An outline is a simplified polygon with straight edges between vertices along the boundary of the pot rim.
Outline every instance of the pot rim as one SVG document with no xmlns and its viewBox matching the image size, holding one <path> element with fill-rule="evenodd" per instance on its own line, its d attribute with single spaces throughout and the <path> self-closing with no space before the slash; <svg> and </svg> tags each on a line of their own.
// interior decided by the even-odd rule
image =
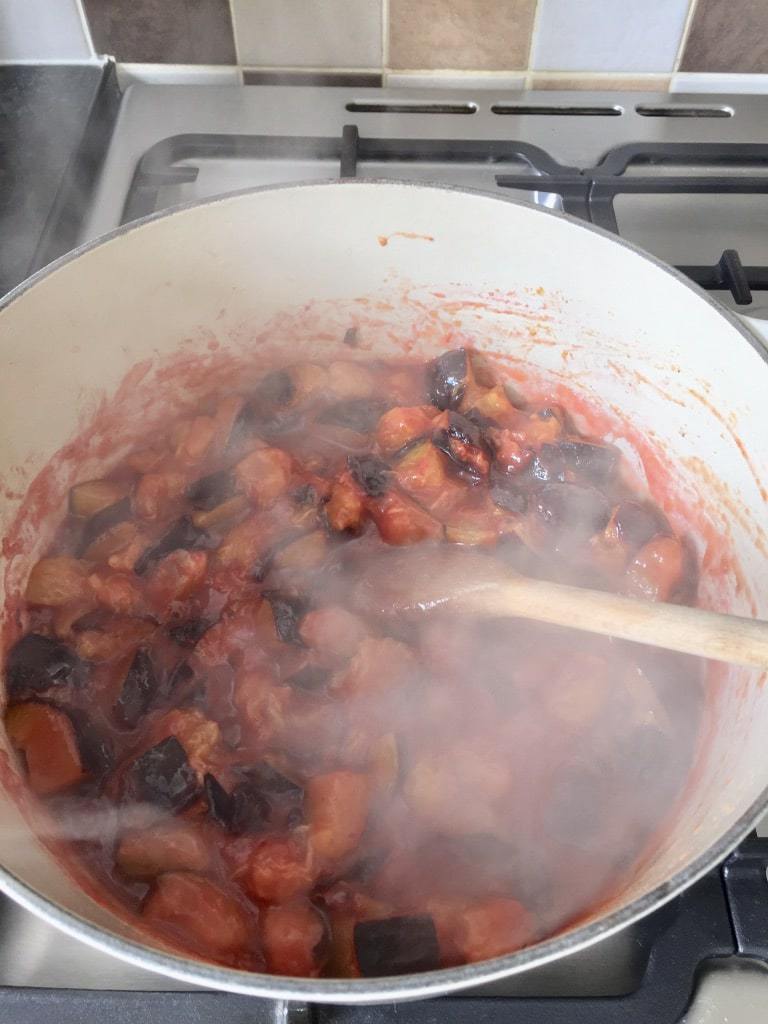
<svg viewBox="0 0 768 1024">
<path fill-rule="evenodd" d="M 551 962 L 592 945 L 658 909 L 719 864 L 751 830 L 768 806 L 768 785 L 737 820 L 709 849 L 652 890 L 620 909 L 516 952 L 494 959 L 436 971 L 382 978 L 360 979 L 297 979 L 228 968 L 155 949 L 97 926 L 46 898 L 0 864 L 0 891 L 67 934 L 131 964 L 184 982 L 240 994 L 321 1003 L 360 1004 L 424 998 L 446 994 L 510 976 Z M 597 234 L 648 261 L 705 302 L 734 329 L 768 364 L 768 351 L 738 318 L 676 269 L 636 245 L 600 227 L 563 212 L 480 189 L 425 181 L 414 181 L 383 178 L 353 179 L 334 178 L 257 186 L 167 208 L 118 227 L 75 248 L 34 273 L 0 299 L 0 313 L 40 282 L 78 257 L 146 225 L 198 207 L 221 204 L 257 193 L 311 188 L 389 186 L 472 195 L 476 198 L 506 203 L 569 222 L 574 228 Z"/>
</svg>

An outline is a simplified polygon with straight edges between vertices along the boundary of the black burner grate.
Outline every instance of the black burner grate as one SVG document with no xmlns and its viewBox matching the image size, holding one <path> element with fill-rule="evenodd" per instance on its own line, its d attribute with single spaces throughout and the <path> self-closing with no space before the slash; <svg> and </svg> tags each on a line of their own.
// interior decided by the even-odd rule
<svg viewBox="0 0 768 1024">
<path fill-rule="evenodd" d="M 178 166 L 183 161 L 219 159 L 330 160 L 338 163 L 340 177 L 353 178 L 364 163 L 442 163 L 499 168 L 494 180 L 498 188 L 559 195 L 565 211 L 619 234 L 614 202 L 619 195 L 720 194 L 768 194 L 768 145 L 739 143 L 691 143 L 629 144 L 609 150 L 595 167 L 583 168 L 561 165 L 539 146 L 514 140 L 362 138 L 354 124 L 345 125 L 341 137 L 327 137 L 191 134 L 174 136 L 155 144 L 138 162 L 123 210 L 122 224 L 157 210 L 160 188 L 194 182 L 199 170 L 193 165 Z M 736 249 L 726 249 L 715 265 L 684 265 L 677 268 L 706 290 L 730 290 L 736 305 L 750 305 L 753 291 L 768 291 L 768 266 L 744 266 Z M 656 175 L 629 175 L 628 169 L 642 165 L 663 166 L 684 164 L 687 173 Z M 695 174 L 697 166 L 723 167 L 721 174 Z M 754 168 L 755 173 L 733 173 L 736 167 Z"/>
<path fill-rule="evenodd" d="M 768 171 L 768 144 L 665 143 L 652 145 L 630 144 L 609 150 L 596 167 L 583 169 L 574 174 L 572 168 L 562 167 L 554 172 L 542 170 L 547 177 L 546 188 L 562 196 L 564 210 L 618 234 L 619 230 L 614 207 L 615 198 L 622 194 L 768 194 L 768 174 L 737 174 L 697 175 L 692 173 L 657 176 L 627 176 L 630 165 L 647 165 L 684 164 L 692 169 L 702 164 L 721 166 L 749 166 Z M 715 266 L 687 265 L 677 268 L 707 290 L 730 290 L 736 304 L 747 305 L 752 301 L 752 291 L 768 291 L 768 266 L 743 266 L 737 250 L 727 249 Z M 505 175 L 496 176 L 496 184 L 501 188 L 520 189 L 542 188 L 541 178 L 529 174 Z"/>
</svg>

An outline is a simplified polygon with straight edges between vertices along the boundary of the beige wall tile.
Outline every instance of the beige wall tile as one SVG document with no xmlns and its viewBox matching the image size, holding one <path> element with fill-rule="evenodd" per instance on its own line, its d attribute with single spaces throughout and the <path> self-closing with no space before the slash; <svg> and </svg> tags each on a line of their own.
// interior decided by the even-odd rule
<svg viewBox="0 0 768 1024">
<path fill-rule="evenodd" d="M 382 68 L 382 0 L 232 0 L 238 55 L 241 64 L 257 67 L 334 68 Z"/>
<path fill-rule="evenodd" d="M 397 69 L 517 70 L 527 66 L 536 0 L 389 0 L 389 67 Z"/>
<path fill-rule="evenodd" d="M 681 71 L 727 72 L 741 72 L 745 73 L 768 72 L 768 0 L 698 0 L 694 13 L 680 68 Z"/>
</svg>

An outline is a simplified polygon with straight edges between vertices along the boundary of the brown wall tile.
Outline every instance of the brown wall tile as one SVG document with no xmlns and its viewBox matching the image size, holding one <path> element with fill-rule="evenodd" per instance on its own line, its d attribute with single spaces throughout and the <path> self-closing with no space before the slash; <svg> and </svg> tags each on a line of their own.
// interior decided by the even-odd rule
<svg viewBox="0 0 768 1024">
<path fill-rule="evenodd" d="M 768 72 L 768 0 L 698 0 L 682 59 L 680 71 L 762 73 Z"/>
<path fill-rule="evenodd" d="M 504 70 L 519 69 L 527 66 L 536 0 L 390 0 L 389 49 L 388 66 L 397 69 L 439 69 Z"/>
<path fill-rule="evenodd" d="M 215 64 L 235 64 L 236 60 L 234 41 L 228 0 L 83 0 L 97 53 L 109 54 L 125 62 Z"/>
</svg>

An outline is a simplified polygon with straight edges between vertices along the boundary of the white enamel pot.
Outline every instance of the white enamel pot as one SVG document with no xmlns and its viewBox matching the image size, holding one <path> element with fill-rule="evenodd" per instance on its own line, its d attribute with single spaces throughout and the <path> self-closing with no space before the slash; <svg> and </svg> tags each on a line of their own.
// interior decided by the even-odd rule
<svg viewBox="0 0 768 1024">
<path fill-rule="evenodd" d="M 336 182 L 257 190 L 191 206 L 128 226 L 58 261 L 9 294 L 0 308 L 2 527 L 23 543 L 4 547 L 5 615 L 9 615 L 26 571 L 50 539 L 34 520 L 19 532 L 17 514 L 33 481 L 50 459 L 97 416 L 94 443 L 71 459 L 65 450 L 44 480 L 49 500 L 62 499 L 71 482 L 103 467 L 96 442 L 102 429 L 118 448 L 135 428 L 149 426 L 158 408 L 225 378 L 227 353 L 260 358 L 260 345 L 286 344 L 292 358 L 301 352 L 320 354 L 356 323 L 362 343 L 385 354 L 409 347 L 428 356 L 458 339 L 505 354 L 511 373 L 553 393 L 577 392 L 602 413 L 594 428 L 626 438 L 622 444 L 642 486 L 671 507 L 674 524 L 690 532 L 703 560 L 701 600 L 722 610 L 768 617 L 768 368 L 763 350 L 748 329 L 673 271 L 633 247 L 567 217 L 480 193 L 404 183 Z M 12 898 L 84 942 L 154 971 L 215 988 L 267 996 L 338 1002 L 370 1002 L 441 994 L 529 969 L 593 943 L 657 908 L 720 861 L 751 827 L 768 800 L 768 688 L 748 669 L 726 669 L 708 696 L 710 728 L 692 781 L 665 837 L 624 890 L 572 929 L 529 948 L 492 961 L 426 974 L 374 980 L 296 980 L 239 972 L 171 954 L 86 895 L 39 841 L 13 798 L 12 774 L 4 769 L 0 806 L 0 887 Z M 98 422 L 99 402 L 117 393 L 131 423 L 121 431 Z M 183 370 L 182 378 L 161 372 L 170 360 Z"/>
</svg>

